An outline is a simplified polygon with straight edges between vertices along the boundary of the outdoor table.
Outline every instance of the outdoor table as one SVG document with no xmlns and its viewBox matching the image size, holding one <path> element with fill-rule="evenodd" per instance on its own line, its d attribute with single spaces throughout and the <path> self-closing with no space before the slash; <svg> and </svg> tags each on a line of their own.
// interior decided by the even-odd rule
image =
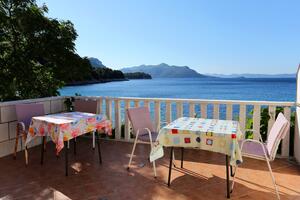
<svg viewBox="0 0 300 200">
<path fill-rule="evenodd" d="M 65 147 L 63 146 L 68 146 L 68 141 L 81 135 L 92 132 L 103 132 L 109 135 L 113 134 L 112 133 L 111 122 L 107 119 L 105 115 L 80 112 L 69 112 L 63 113 L 53 114 L 42 116 L 33 117 L 29 128 L 29 133 L 26 140 L 25 147 L 34 137 L 39 136 L 43 137 L 42 143 L 41 164 L 43 164 L 43 155 L 44 149 L 43 145 L 45 141 L 45 137 L 49 136 L 56 145 L 56 154 L 58 155 L 60 151 Z M 68 176 L 68 147 L 65 148 L 66 170 L 66 176 Z M 98 147 L 100 163 L 101 163 L 101 158 L 99 142 L 99 137 L 97 133 L 97 137 Z M 93 145 L 95 140 L 93 136 Z M 75 139 L 74 144 L 75 146 Z"/>
<path fill-rule="evenodd" d="M 238 140 L 242 138 L 242 133 L 240 129 L 238 121 L 196 118 L 183 117 L 176 120 L 167 125 L 160 130 L 155 147 L 151 153 L 150 158 L 151 161 L 155 160 L 163 156 L 163 147 L 171 147 L 170 162 L 169 169 L 168 186 L 170 186 L 171 171 L 172 167 L 173 151 L 173 147 L 192 148 L 198 148 L 204 150 L 221 153 L 226 155 L 226 164 L 227 198 L 230 198 L 229 179 L 229 164 L 230 166 L 231 176 L 234 176 L 231 167 L 241 163 L 242 159 L 241 152 L 238 144 Z"/>
</svg>

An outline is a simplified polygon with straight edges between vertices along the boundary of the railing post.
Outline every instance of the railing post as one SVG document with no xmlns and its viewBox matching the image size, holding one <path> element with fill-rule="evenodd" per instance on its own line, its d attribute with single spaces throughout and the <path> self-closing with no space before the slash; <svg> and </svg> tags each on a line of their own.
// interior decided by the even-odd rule
<svg viewBox="0 0 300 200">
<path fill-rule="evenodd" d="M 288 132 L 282 141 L 282 145 L 281 154 L 283 157 L 289 157 L 289 152 L 290 136 L 290 128 Z M 289 107 L 284 107 L 284 115 L 289 122 L 290 122 L 291 116 L 291 108 Z"/>
<path fill-rule="evenodd" d="M 260 105 L 254 105 L 253 116 L 253 137 L 255 140 L 259 140 L 260 129 L 260 125 L 261 113 Z"/>
<path fill-rule="evenodd" d="M 115 138 L 117 139 L 121 139 L 121 121 L 120 106 L 120 101 L 117 99 L 116 98 L 114 102 L 115 110 Z"/>
<path fill-rule="evenodd" d="M 239 114 L 239 120 L 240 128 L 243 134 L 245 134 L 246 118 L 246 105 L 240 105 Z"/>
<path fill-rule="evenodd" d="M 160 128 L 160 101 L 156 101 L 154 102 L 155 104 L 155 116 L 154 114 L 155 118 L 155 126 L 156 128 Z"/>
<path fill-rule="evenodd" d="M 195 104 L 193 103 L 189 103 L 189 116 L 191 117 L 195 117 Z"/>
<path fill-rule="evenodd" d="M 134 100 L 134 107 L 139 107 L 139 101 L 138 100 Z"/>
<path fill-rule="evenodd" d="M 98 114 L 101 114 L 102 113 L 103 99 L 101 98 L 99 98 L 98 103 Z"/>
<path fill-rule="evenodd" d="M 267 134 L 269 135 L 269 133 L 275 121 L 276 115 L 276 106 L 269 106 L 268 111 L 270 118 L 268 122 L 268 130 Z"/>
<path fill-rule="evenodd" d="M 150 105 L 148 100 L 145 100 L 144 103 L 144 107 L 148 107 L 146 108 L 150 109 Z"/>
<path fill-rule="evenodd" d="M 126 109 L 127 110 L 130 106 L 130 102 L 129 100 L 125 100 L 125 140 L 128 141 L 130 140 L 130 126 L 128 117 Z"/>
<path fill-rule="evenodd" d="M 213 118 L 215 119 L 219 119 L 219 104 L 213 104 Z"/>
<path fill-rule="evenodd" d="M 226 107 L 226 119 L 228 120 L 232 120 L 232 106 L 233 108 L 232 104 L 227 104 Z"/>
<path fill-rule="evenodd" d="M 171 113 L 171 103 L 172 102 L 168 101 L 166 103 L 166 122 L 169 123 L 170 123 L 172 118 Z"/>
<path fill-rule="evenodd" d="M 113 119 L 112 118 L 112 101 L 110 97 L 107 97 L 106 100 L 106 115 L 109 120 Z"/>
<path fill-rule="evenodd" d="M 181 118 L 183 115 L 183 103 L 181 102 L 176 102 L 176 107 L 177 113 L 176 111 L 177 117 L 177 118 Z"/>
<path fill-rule="evenodd" d="M 207 104 L 205 103 L 201 103 L 201 118 L 207 118 Z"/>
</svg>

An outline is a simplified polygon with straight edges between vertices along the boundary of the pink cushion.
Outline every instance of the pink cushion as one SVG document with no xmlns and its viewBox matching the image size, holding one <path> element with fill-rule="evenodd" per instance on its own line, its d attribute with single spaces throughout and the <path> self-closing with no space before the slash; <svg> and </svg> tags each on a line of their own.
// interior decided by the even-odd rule
<svg viewBox="0 0 300 200">
<path fill-rule="evenodd" d="M 154 132 L 155 131 L 154 126 L 152 123 L 149 110 L 145 107 L 139 107 L 137 108 L 131 108 L 127 109 L 127 113 L 133 129 L 133 134 L 136 135 L 137 131 L 140 130 L 139 134 L 142 135 L 148 134 L 147 130 L 144 129 L 147 128 L 152 132 Z"/>
<path fill-rule="evenodd" d="M 243 155 L 248 156 L 246 155 L 253 157 L 263 158 L 264 160 L 265 156 L 262 146 L 260 144 L 253 142 L 244 142 L 243 148 L 242 151 Z M 266 146 L 264 143 L 263 146 L 265 150 L 266 154 L 267 152 L 267 157 L 269 157 L 268 152 L 266 148 Z M 239 141 L 239 144 L 241 148 L 241 141 Z"/>
<path fill-rule="evenodd" d="M 144 135 L 139 135 L 138 139 L 141 141 L 146 142 L 150 142 L 150 139 L 149 134 L 142 134 Z M 158 135 L 158 133 L 156 132 L 151 132 L 151 136 L 152 142 L 155 142 Z"/>
</svg>

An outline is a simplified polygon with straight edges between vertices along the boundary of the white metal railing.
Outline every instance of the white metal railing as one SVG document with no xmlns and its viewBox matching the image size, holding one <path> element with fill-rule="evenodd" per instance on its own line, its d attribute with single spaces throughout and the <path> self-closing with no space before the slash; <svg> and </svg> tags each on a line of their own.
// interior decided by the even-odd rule
<svg viewBox="0 0 300 200">
<path fill-rule="evenodd" d="M 149 108 L 156 126 L 160 125 L 161 121 L 170 122 L 176 118 L 184 116 L 188 116 L 192 117 L 196 114 L 203 118 L 237 120 L 239 121 L 242 132 L 245 133 L 247 119 L 253 119 L 253 135 L 255 139 L 258 139 L 261 125 L 260 123 L 261 119 L 261 108 L 268 108 L 270 118 L 268 124 L 268 133 L 275 120 L 276 108 L 279 107 L 283 107 L 285 117 L 289 120 L 291 119 L 291 112 L 295 107 L 295 102 L 285 102 L 263 101 L 250 101 L 228 100 L 217 100 L 195 99 L 180 99 L 158 98 L 152 98 L 116 97 L 95 97 L 79 96 L 80 99 L 94 99 L 98 101 L 99 108 L 99 112 L 106 114 L 109 119 L 112 120 L 115 131 L 115 139 L 119 140 L 132 141 L 130 134 L 130 126 L 129 121 L 125 113 L 125 109 L 133 107 L 145 106 Z M 285 157 L 289 157 L 290 141 L 290 135 L 288 134 L 284 139 L 281 146 L 281 156 Z M 121 129 L 123 123 L 125 127 L 124 136 L 121 136 Z M 249 114 L 249 110 L 253 110 L 253 115 Z"/>
</svg>

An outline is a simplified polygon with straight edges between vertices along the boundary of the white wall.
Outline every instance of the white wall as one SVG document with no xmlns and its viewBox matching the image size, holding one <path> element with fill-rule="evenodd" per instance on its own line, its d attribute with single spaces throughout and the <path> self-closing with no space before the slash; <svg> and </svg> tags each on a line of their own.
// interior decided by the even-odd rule
<svg viewBox="0 0 300 200">
<path fill-rule="evenodd" d="M 300 163 L 300 130 L 299 132 L 300 124 L 300 65 L 299 65 L 297 73 L 297 85 L 296 102 L 296 125 L 295 129 L 294 144 L 294 156 L 298 163 Z"/>
</svg>

